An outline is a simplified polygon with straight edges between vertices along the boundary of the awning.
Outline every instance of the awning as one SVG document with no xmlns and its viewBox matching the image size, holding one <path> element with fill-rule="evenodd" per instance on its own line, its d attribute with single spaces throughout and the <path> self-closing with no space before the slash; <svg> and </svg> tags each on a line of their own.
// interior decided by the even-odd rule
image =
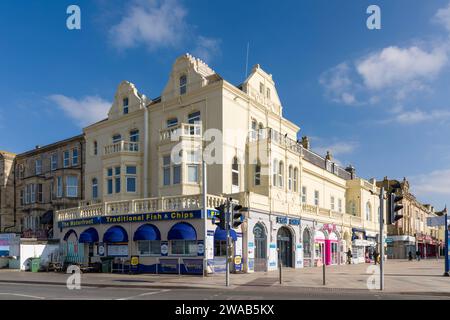
<svg viewBox="0 0 450 320">
<path fill-rule="evenodd" d="M 123 228 L 119 226 L 114 226 L 107 230 L 103 237 L 103 242 L 110 243 L 123 243 L 128 242 L 128 237 L 127 233 L 124 228 Z"/>
<path fill-rule="evenodd" d="M 191 225 L 187 223 L 181 222 L 183 223 L 178 223 L 171 228 L 168 234 L 168 240 L 197 240 L 197 237 L 195 228 Z"/>
<path fill-rule="evenodd" d="M 161 237 L 160 232 L 156 226 L 149 224 L 145 224 L 138 228 L 135 233 L 134 236 L 133 240 L 136 241 L 146 241 L 161 240 Z"/>
<path fill-rule="evenodd" d="M 81 233 L 81 234 L 79 238 L 79 243 L 89 243 L 87 244 L 95 243 L 99 242 L 99 238 L 97 230 L 94 228 L 90 228 Z"/>
<path fill-rule="evenodd" d="M 226 238 L 227 232 L 219 227 L 217 227 L 215 232 L 214 235 L 214 240 L 225 241 L 226 241 Z M 230 229 L 230 234 L 231 238 L 235 241 L 237 241 L 237 236 L 236 232 L 232 229 Z"/>
<path fill-rule="evenodd" d="M 42 224 L 53 224 L 53 210 L 48 210 L 48 211 L 44 213 L 44 214 L 41 218 L 41 220 L 40 220 Z"/>
</svg>

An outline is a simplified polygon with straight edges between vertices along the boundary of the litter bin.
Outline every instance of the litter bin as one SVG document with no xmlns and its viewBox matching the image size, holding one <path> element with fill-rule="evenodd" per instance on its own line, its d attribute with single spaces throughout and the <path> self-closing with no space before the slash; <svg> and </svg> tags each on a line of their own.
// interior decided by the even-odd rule
<svg viewBox="0 0 450 320">
<path fill-rule="evenodd" d="M 112 273 L 112 263 L 113 259 L 109 258 L 105 258 L 101 259 L 102 266 L 101 271 L 102 269 L 102 273 Z"/>
<path fill-rule="evenodd" d="M 31 262 L 31 271 L 37 273 L 35 272 L 39 272 L 40 268 L 40 258 L 33 258 Z"/>
</svg>

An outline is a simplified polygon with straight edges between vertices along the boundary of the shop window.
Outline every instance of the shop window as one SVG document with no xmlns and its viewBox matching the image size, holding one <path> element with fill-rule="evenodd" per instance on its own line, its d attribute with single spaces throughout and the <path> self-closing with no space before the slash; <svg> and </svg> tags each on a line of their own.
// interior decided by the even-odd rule
<svg viewBox="0 0 450 320">
<path fill-rule="evenodd" d="M 215 240 L 214 243 L 214 256 L 217 257 L 226 257 L 227 240 Z"/>
<path fill-rule="evenodd" d="M 304 257 L 306 258 L 310 258 L 311 256 L 311 235 L 308 229 L 305 229 L 303 233 L 303 243 Z"/>
<path fill-rule="evenodd" d="M 172 240 L 170 241 L 171 245 L 171 254 L 176 255 L 197 255 L 197 241 L 195 240 Z"/>
<path fill-rule="evenodd" d="M 161 255 L 161 241 L 157 240 L 152 240 L 150 241 L 138 241 L 138 251 L 140 255 Z"/>
</svg>

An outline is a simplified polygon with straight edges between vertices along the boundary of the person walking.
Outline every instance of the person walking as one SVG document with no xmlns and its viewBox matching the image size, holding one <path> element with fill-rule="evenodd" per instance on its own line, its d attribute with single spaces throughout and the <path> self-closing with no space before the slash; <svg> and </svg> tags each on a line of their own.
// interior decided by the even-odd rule
<svg viewBox="0 0 450 320">
<path fill-rule="evenodd" d="M 350 264 L 351 264 L 352 260 L 351 262 L 352 257 L 352 253 L 350 249 L 348 249 L 347 254 L 347 263 Z"/>
<path fill-rule="evenodd" d="M 377 251 L 375 250 L 373 254 L 374 258 L 374 264 L 377 265 L 378 261 L 378 259 L 379 255 Z"/>
<path fill-rule="evenodd" d="M 420 261 L 421 259 L 421 253 L 419 249 L 416 251 L 416 257 L 417 261 Z"/>
</svg>

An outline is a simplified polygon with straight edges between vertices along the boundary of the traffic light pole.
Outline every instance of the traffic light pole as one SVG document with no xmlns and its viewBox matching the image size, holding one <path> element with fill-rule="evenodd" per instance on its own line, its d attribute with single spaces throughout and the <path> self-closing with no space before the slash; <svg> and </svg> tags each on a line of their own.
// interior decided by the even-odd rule
<svg viewBox="0 0 450 320">
<path fill-rule="evenodd" d="M 380 191 L 380 230 L 379 234 L 380 250 L 380 291 L 384 290 L 384 188 L 382 187 Z"/>
<path fill-rule="evenodd" d="M 230 218 L 232 210 L 232 202 L 228 200 L 227 201 L 226 222 L 226 273 L 226 287 L 230 286 L 230 236 Z"/>
</svg>

